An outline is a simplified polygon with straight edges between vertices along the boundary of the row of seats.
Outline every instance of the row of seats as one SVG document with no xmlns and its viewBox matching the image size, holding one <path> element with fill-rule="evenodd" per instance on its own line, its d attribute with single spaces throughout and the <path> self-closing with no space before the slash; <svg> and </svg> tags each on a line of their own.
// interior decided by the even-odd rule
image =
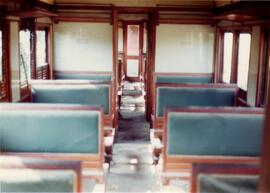
<svg viewBox="0 0 270 193">
<path fill-rule="evenodd" d="M 98 182 L 103 182 L 105 173 L 104 156 L 112 152 L 111 141 L 109 146 L 105 137 L 113 133 L 109 131 L 113 126 L 112 86 L 111 78 L 99 74 L 98 78 L 88 77 L 88 80 L 53 80 L 31 81 L 30 86 L 30 100 L 25 103 L 12 103 L 0 105 L 0 142 L 1 162 L 0 166 L 6 174 L 0 178 L 1 188 L 7 192 L 80 192 L 82 189 L 81 181 L 82 175 L 87 178 L 96 180 Z M 27 159 L 31 159 L 31 166 L 24 168 L 18 168 L 14 165 L 9 165 L 7 169 L 5 162 L 6 156 L 9 160 L 18 159 L 29 162 Z M 23 171 L 27 173 L 29 168 L 31 168 L 32 174 L 40 180 L 33 179 L 30 175 L 23 180 L 15 178 L 11 184 L 8 178 L 11 174 L 20 176 Z M 76 162 L 76 171 L 73 167 L 74 164 L 69 161 Z M 74 79 L 80 79 L 80 75 Z"/>
<path fill-rule="evenodd" d="M 114 109 L 112 102 L 112 82 L 94 82 L 87 80 L 43 80 L 41 81 L 31 81 L 31 102 L 36 103 L 55 103 L 76 104 L 80 104 L 94 106 L 102 107 L 105 115 L 104 118 L 105 126 L 112 128 L 113 127 Z"/>
<path fill-rule="evenodd" d="M 185 179 L 193 179 L 192 175 L 190 176 L 193 166 L 197 164 L 206 165 L 210 165 L 217 163 L 224 165 L 237 164 L 244 165 L 252 163 L 258 165 L 261 152 L 262 131 L 264 122 L 264 109 L 256 108 L 239 107 L 237 102 L 238 96 L 238 88 L 234 85 L 206 83 L 205 79 L 198 79 L 199 75 L 192 82 L 183 82 L 183 80 L 191 80 L 193 76 L 181 78 L 181 83 L 175 81 L 174 75 L 171 79 L 168 74 L 163 80 L 162 75 L 156 76 L 154 100 L 154 105 L 152 118 L 155 136 L 162 139 L 155 150 L 154 155 L 158 157 L 160 152 L 162 153 L 159 161 L 162 166 L 162 176 L 164 183 L 173 178 L 179 178 L 183 177 L 183 172 L 188 174 Z M 198 192 L 198 189 L 193 189 L 199 184 L 198 180 L 203 183 L 210 176 L 198 178 L 196 185 L 191 183 L 191 192 Z M 199 192 L 207 192 L 214 189 L 206 189 L 201 185 Z M 238 183 L 240 179 L 236 178 L 234 183 Z M 220 180 L 226 184 L 228 180 Z M 209 178 L 211 182 L 219 179 L 214 180 Z M 244 175 L 244 180 L 248 177 Z"/>
</svg>

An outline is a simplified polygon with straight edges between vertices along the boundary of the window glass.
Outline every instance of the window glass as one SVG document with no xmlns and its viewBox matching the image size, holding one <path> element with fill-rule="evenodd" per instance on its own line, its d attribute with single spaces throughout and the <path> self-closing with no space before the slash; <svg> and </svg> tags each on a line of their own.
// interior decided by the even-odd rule
<svg viewBox="0 0 270 193">
<path fill-rule="evenodd" d="M 246 33 L 241 33 L 239 37 L 239 41 L 238 60 L 238 70 L 237 79 L 237 83 L 240 88 L 244 90 L 247 90 L 248 75 L 249 67 L 250 51 L 251 35 Z"/>
<path fill-rule="evenodd" d="M 127 53 L 128 55 L 137 56 L 139 55 L 139 34 L 140 26 L 138 25 L 128 25 L 127 32 Z"/>
<path fill-rule="evenodd" d="M 36 60 L 37 64 L 36 62 L 37 67 L 41 67 L 42 66 L 47 65 L 47 53 L 46 48 L 47 50 L 46 41 L 46 31 L 44 30 L 39 30 L 37 31 L 36 32 Z"/>
<path fill-rule="evenodd" d="M 31 59 L 30 55 L 31 51 L 30 42 L 30 31 L 28 30 L 21 30 L 19 35 L 20 41 L 20 74 L 21 82 L 25 81 L 27 77 L 28 81 L 31 77 Z"/>
<path fill-rule="evenodd" d="M 223 82 L 228 83 L 230 83 L 231 67 L 232 60 L 232 56 L 233 38 L 233 33 L 229 32 L 225 32 L 227 33 L 224 33 L 224 47 L 223 64 L 223 73 L 222 78 Z"/>
</svg>

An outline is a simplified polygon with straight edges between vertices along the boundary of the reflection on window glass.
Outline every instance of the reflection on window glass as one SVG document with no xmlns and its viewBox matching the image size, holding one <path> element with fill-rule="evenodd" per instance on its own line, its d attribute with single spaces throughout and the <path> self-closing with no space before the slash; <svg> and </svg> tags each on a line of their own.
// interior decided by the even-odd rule
<svg viewBox="0 0 270 193">
<path fill-rule="evenodd" d="M 231 67 L 232 60 L 232 56 L 233 38 L 233 33 L 228 32 L 230 33 L 224 33 L 224 48 L 223 65 L 223 74 L 222 78 L 223 82 L 228 83 L 230 83 Z"/>
<path fill-rule="evenodd" d="M 251 36 L 250 34 L 246 34 L 242 33 L 239 37 L 239 41 L 238 60 L 238 69 L 237 82 L 238 86 L 244 90 L 247 90 L 247 88 L 248 74 L 249 66 L 250 50 Z"/>
<path fill-rule="evenodd" d="M 140 26 L 138 25 L 128 25 L 127 32 L 127 51 L 128 55 L 137 56 L 139 55 L 139 32 Z"/>
<path fill-rule="evenodd" d="M 0 81 L 4 80 L 3 79 L 3 53 L 2 38 L 2 31 L 0 31 Z"/>
<path fill-rule="evenodd" d="M 31 60 L 30 55 L 31 51 L 30 44 L 30 31 L 28 30 L 24 30 L 20 31 L 20 67 L 20 72 L 21 82 L 22 82 L 26 80 L 26 75 L 28 80 L 32 77 L 30 76 L 31 72 Z"/>
<path fill-rule="evenodd" d="M 39 67 L 43 66 L 47 64 L 46 49 L 46 31 L 44 30 L 40 30 L 36 31 L 36 58 L 37 64 L 36 62 L 37 67 Z"/>
</svg>

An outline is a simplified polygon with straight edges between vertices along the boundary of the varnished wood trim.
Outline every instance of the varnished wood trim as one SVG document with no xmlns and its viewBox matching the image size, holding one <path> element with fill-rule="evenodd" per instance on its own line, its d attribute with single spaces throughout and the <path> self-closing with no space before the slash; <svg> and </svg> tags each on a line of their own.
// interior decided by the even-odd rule
<svg viewBox="0 0 270 193">
<path fill-rule="evenodd" d="M 270 139 L 269 141 L 270 137 L 270 95 L 268 95 L 267 98 L 267 102 L 265 116 L 265 123 L 263 133 L 262 151 L 261 164 L 262 169 L 261 172 L 261 176 L 260 181 L 259 192 L 263 193 L 267 193 L 270 192 L 270 183 L 269 185 L 270 177 Z M 268 92 L 270 89 L 270 85 L 268 85 Z"/>
<path fill-rule="evenodd" d="M 159 24 L 188 24 L 192 25 L 196 24 L 205 25 L 210 25 L 214 23 L 212 19 L 184 19 L 176 18 L 172 19 L 172 18 L 167 19 L 163 18 L 161 18 L 158 20 Z"/>
<path fill-rule="evenodd" d="M 224 114 L 228 114 L 235 113 L 240 114 L 259 115 L 263 115 L 264 113 L 264 109 L 262 108 L 246 108 L 228 107 L 210 107 L 202 108 L 204 107 L 199 107 L 197 108 L 168 108 L 165 113 L 167 114 L 172 112 L 191 113 L 200 113 L 215 114 L 220 113 Z"/>
<path fill-rule="evenodd" d="M 111 23 L 111 18 L 99 17 L 64 17 L 58 16 L 60 17 L 54 17 L 53 19 L 55 23 L 60 22 L 81 22 L 98 23 Z"/>
<path fill-rule="evenodd" d="M 222 88 L 227 89 L 238 89 L 237 85 L 233 84 L 186 84 L 170 83 L 158 83 L 156 84 L 156 88 L 159 87 L 164 87 L 181 88 L 219 88 L 224 89 Z"/>
<path fill-rule="evenodd" d="M 215 39 L 215 44 L 214 61 L 214 83 L 218 83 L 222 82 L 222 75 L 223 57 L 222 53 L 223 47 L 223 36 L 219 28 L 216 28 Z"/>
<path fill-rule="evenodd" d="M 163 166 L 163 170 L 164 172 L 168 171 L 175 172 L 177 171 L 180 163 L 188 163 L 192 164 L 196 163 L 219 164 L 224 164 L 228 163 L 237 164 L 241 163 L 242 164 L 259 164 L 260 162 L 260 157 L 252 157 L 232 156 L 176 156 L 166 155 L 166 161 Z"/>
<path fill-rule="evenodd" d="M 262 81 L 263 73 L 267 73 L 265 72 L 263 72 L 263 65 L 267 65 L 268 63 L 269 62 L 264 63 L 264 58 L 266 62 L 267 60 L 268 59 L 263 57 L 269 56 L 268 55 L 268 53 L 266 53 L 266 56 L 264 56 L 264 52 L 268 51 L 269 50 L 264 50 L 265 48 L 265 44 L 269 43 L 269 40 L 267 43 L 264 34 L 265 33 L 261 26 L 260 33 L 259 51 L 258 66 L 257 82 L 256 87 L 256 97 L 255 106 L 260 106 L 261 104 L 261 100 L 262 96 L 261 95 L 263 94 L 261 89 L 262 89 L 263 82 Z M 267 80 L 267 77 L 264 78 Z M 269 44 L 268 46 L 270 46 Z"/>
</svg>

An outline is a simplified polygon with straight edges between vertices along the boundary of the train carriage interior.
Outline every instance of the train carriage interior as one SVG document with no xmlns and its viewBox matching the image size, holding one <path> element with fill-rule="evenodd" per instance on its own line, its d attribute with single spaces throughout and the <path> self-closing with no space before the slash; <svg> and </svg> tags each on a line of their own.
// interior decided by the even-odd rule
<svg viewBox="0 0 270 193">
<path fill-rule="evenodd" d="M 44 0 L 0 0 L 0 192 L 84 192 L 117 193 L 133 192 L 140 193 L 239 193 L 270 192 L 270 1 L 219 0 Z"/>
</svg>

